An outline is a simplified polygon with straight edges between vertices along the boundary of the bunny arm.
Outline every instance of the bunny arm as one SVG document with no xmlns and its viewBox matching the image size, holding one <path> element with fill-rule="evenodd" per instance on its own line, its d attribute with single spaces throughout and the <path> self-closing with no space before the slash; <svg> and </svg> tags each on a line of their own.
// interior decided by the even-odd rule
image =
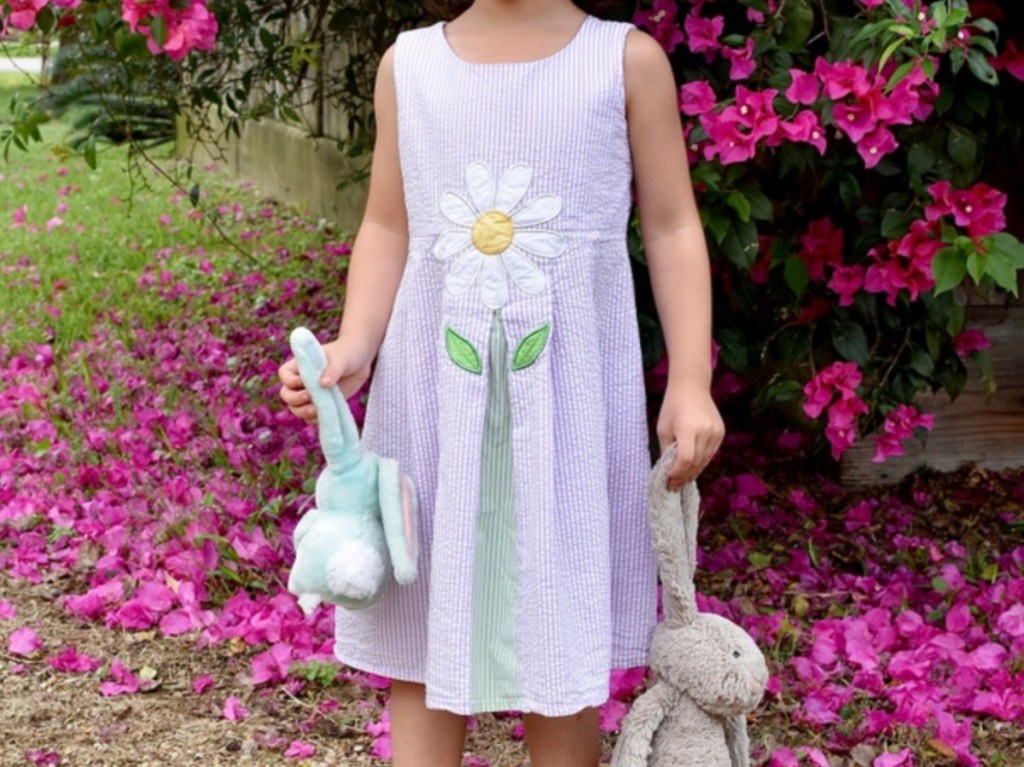
<svg viewBox="0 0 1024 767">
<path fill-rule="evenodd" d="M 726 741 L 730 756 L 732 767 L 750 767 L 749 743 L 746 714 L 725 717 L 725 731 Z"/>
<path fill-rule="evenodd" d="M 662 680 L 658 680 L 655 684 L 639 696 L 633 703 L 630 711 L 624 719 L 614 750 L 610 767 L 647 767 L 655 733 L 668 713 L 678 702 L 682 693 L 676 688 Z"/>
<path fill-rule="evenodd" d="M 670 491 L 667 487 L 668 473 L 676 457 L 676 446 L 673 442 L 665 451 L 652 470 L 648 484 L 649 517 L 651 537 L 656 552 L 663 589 L 663 602 L 666 622 L 671 625 L 686 625 L 698 615 L 693 582 L 696 566 L 699 495 L 695 479 L 689 482 L 679 491 Z"/>
</svg>

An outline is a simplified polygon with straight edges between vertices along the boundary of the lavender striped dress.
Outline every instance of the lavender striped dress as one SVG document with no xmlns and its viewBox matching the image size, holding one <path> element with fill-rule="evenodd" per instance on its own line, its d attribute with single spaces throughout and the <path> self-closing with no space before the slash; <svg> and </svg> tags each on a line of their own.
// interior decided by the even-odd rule
<svg viewBox="0 0 1024 767">
<path fill-rule="evenodd" d="M 646 522 L 645 482 L 650 468 L 638 332 L 626 239 L 632 171 L 625 118 L 623 49 L 631 25 L 588 17 L 572 40 L 556 54 L 532 62 L 483 64 L 461 60 L 448 44 L 442 23 L 400 35 L 394 49 L 400 159 L 409 224 L 409 254 L 371 388 L 363 437 L 366 447 L 398 460 L 417 485 L 421 512 L 420 575 L 411 586 L 390 585 L 379 602 L 364 611 L 337 610 L 335 654 L 359 670 L 427 684 L 427 706 L 463 713 L 516 710 L 560 717 L 607 700 L 610 668 L 644 665 L 655 620 L 656 567 Z"/>
</svg>

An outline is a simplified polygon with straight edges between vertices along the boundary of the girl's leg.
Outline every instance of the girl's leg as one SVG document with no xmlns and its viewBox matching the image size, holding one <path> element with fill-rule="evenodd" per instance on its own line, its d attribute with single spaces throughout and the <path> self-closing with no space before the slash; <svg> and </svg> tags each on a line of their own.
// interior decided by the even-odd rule
<svg viewBox="0 0 1024 767">
<path fill-rule="evenodd" d="M 597 767 L 601 754 L 601 744 L 597 709 L 590 707 L 572 715 L 563 717 L 546 717 L 534 714 L 524 714 L 527 747 L 529 752 L 531 767 Z"/>
<path fill-rule="evenodd" d="M 425 704 L 425 688 L 422 684 L 393 680 L 391 685 L 390 716 L 394 767 L 461 767 L 466 731 L 467 718 L 447 711 L 428 709 Z"/>
</svg>

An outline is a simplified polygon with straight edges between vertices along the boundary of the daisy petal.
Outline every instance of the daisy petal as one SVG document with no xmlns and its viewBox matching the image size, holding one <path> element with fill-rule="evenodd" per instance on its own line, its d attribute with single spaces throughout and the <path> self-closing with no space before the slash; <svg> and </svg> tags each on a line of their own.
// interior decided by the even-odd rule
<svg viewBox="0 0 1024 767">
<path fill-rule="evenodd" d="M 466 291 L 475 281 L 486 258 L 474 249 L 456 259 L 447 273 L 445 279 L 445 286 L 449 293 L 456 296 L 460 295 Z"/>
<path fill-rule="evenodd" d="M 451 222 L 464 227 L 472 227 L 476 220 L 477 215 L 463 198 L 453 192 L 447 191 L 442 195 L 440 202 L 440 211 Z"/>
<path fill-rule="evenodd" d="M 525 292 L 531 294 L 539 293 L 546 287 L 547 281 L 543 272 L 527 258 L 515 250 L 509 249 L 502 254 L 501 258 L 506 269 L 518 286 Z"/>
<path fill-rule="evenodd" d="M 471 200 L 478 214 L 493 209 L 495 201 L 495 190 L 494 179 L 490 170 L 487 165 L 478 162 L 469 165 L 466 172 L 466 181 Z"/>
<path fill-rule="evenodd" d="M 517 231 L 515 235 L 513 245 L 535 256 L 547 258 L 557 257 L 563 253 L 566 247 L 566 241 L 562 236 L 554 232 L 546 231 Z"/>
<path fill-rule="evenodd" d="M 540 195 L 529 202 L 511 216 L 513 223 L 517 229 L 532 226 L 550 221 L 560 213 L 562 205 L 561 198 L 555 195 Z"/>
<path fill-rule="evenodd" d="M 499 309 L 507 303 L 508 295 L 508 289 L 506 273 L 499 258 L 485 258 L 481 278 L 481 297 L 485 306 L 493 310 Z"/>
<path fill-rule="evenodd" d="M 472 242 L 470 232 L 459 230 L 450 230 L 441 234 L 436 240 L 432 250 L 433 255 L 440 260 L 445 260 L 457 254 L 471 246 Z"/>
<path fill-rule="evenodd" d="M 532 171 L 527 165 L 514 165 L 508 169 L 502 177 L 494 204 L 495 208 L 507 214 L 521 201 L 529 186 L 532 176 Z"/>
</svg>

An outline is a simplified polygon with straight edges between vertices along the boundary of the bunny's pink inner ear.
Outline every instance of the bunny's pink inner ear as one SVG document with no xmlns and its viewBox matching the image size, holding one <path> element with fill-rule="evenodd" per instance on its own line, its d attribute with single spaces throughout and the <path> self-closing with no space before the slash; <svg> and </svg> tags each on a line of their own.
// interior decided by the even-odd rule
<svg viewBox="0 0 1024 767">
<path fill-rule="evenodd" d="M 416 558 L 416 542 L 415 517 L 413 503 L 413 494 L 409 478 L 403 473 L 400 480 L 402 508 L 404 527 L 408 556 L 411 558 Z"/>
</svg>

